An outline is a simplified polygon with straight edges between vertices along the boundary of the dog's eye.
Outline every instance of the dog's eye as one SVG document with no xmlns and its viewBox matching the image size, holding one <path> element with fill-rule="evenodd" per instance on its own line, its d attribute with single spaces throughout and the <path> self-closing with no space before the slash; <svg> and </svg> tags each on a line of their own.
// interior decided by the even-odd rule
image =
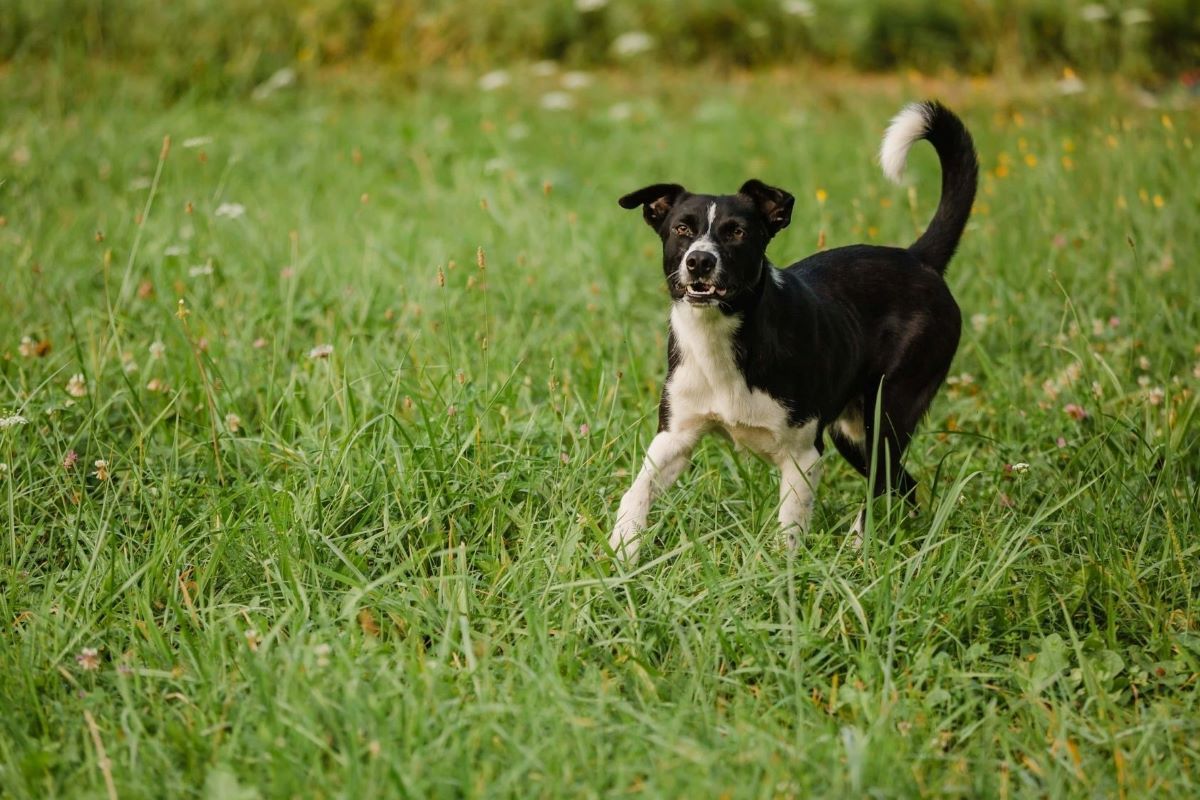
<svg viewBox="0 0 1200 800">
<path fill-rule="evenodd" d="M 732 229 L 729 234 L 730 238 L 737 240 L 741 240 L 745 237 L 745 233 L 744 229 L 740 227 L 735 227 L 737 228 Z"/>
<path fill-rule="evenodd" d="M 679 224 L 674 226 L 673 230 L 675 234 L 681 237 L 689 237 L 693 234 L 691 230 L 686 224 Z"/>
</svg>

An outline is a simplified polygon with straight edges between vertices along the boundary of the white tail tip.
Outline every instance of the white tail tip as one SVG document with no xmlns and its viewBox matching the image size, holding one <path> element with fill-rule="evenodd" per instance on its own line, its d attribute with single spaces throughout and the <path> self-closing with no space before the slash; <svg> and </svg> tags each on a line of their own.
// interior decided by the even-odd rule
<svg viewBox="0 0 1200 800">
<path fill-rule="evenodd" d="M 882 140 L 879 156 L 879 160 L 884 173 L 892 182 L 900 183 L 903 177 L 909 150 L 914 143 L 922 138 L 928 133 L 931 113 L 927 105 L 920 103 L 912 103 L 904 107 L 891 121 Z"/>
</svg>

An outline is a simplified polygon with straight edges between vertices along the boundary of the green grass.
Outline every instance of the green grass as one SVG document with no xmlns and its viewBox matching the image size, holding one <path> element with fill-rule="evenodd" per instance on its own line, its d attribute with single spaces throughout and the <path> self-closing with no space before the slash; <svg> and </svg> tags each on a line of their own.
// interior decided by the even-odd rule
<svg viewBox="0 0 1200 800">
<path fill-rule="evenodd" d="M 576 92 L 572 111 L 544 111 L 538 99 L 558 81 L 518 71 L 510 88 L 481 94 L 468 79 L 438 78 L 410 91 L 322 86 L 253 103 L 145 103 L 136 83 L 109 76 L 78 89 L 19 72 L 0 75 L 0 270 L 0 415 L 28 418 L 0 433 L 0 795 L 107 797 L 106 773 L 119 797 L 624 796 L 1195 796 L 1200 780 L 1197 362 L 1200 358 L 1196 114 L 1146 109 L 1109 87 L 1072 97 L 986 86 L 826 81 L 823 75 L 782 73 L 725 82 L 708 72 L 603 78 Z M 872 159 L 883 125 L 902 103 L 939 91 L 974 131 L 985 170 L 976 213 L 948 276 L 968 322 L 949 385 L 909 451 L 926 511 L 911 522 L 880 504 L 861 553 L 843 538 L 865 488 L 831 450 L 812 535 L 791 555 L 777 546 L 773 471 L 717 440 L 706 443 L 681 483 L 657 505 L 639 567 L 615 566 L 605 544 L 615 506 L 653 431 L 668 308 L 653 235 L 615 199 L 650 180 L 676 179 L 697 190 L 730 191 L 752 174 L 796 192 L 794 223 L 771 248 L 777 263 L 855 240 L 908 244 L 937 203 L 936 159 L 926 146 L 912 155 L 913 189 L 888 186 Z M 21 355 L 21 337 L 52 344 L 45 357 Z M 88 394 L 72 399 L 64 387 L 79 372 Z M 244 205 L 242 217 L 218 216 L 223 202 Z"/>
</svg>

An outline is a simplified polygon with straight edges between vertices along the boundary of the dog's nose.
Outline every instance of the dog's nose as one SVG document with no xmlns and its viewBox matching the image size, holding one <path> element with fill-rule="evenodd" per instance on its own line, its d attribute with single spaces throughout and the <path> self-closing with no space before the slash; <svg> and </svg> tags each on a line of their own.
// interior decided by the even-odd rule
<svg viewBox="0 0 1200 800">
<path fill-rule="evenodd" d="M 703 251 L 697 251 L 689 254 L 685 260 L 685 264 L 690 275 L 694 277 L 704 277 L 712 273 L 716 265 L 716 258 L 714 254 Z"/>
</svg>

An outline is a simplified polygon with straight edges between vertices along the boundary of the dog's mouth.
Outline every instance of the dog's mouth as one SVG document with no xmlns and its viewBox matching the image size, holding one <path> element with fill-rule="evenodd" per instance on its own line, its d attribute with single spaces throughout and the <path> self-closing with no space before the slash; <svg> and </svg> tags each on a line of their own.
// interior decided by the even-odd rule
<svg viewBox="0 0 1200 800">
<path fill-rule="evenodd" d="M 726 289 L 706 281 L 694 281 L 684 285 L 686 299 L 690 302 L 695 303 L 709 303 L 717 301 L 726 295 Z"/>
</svg>

